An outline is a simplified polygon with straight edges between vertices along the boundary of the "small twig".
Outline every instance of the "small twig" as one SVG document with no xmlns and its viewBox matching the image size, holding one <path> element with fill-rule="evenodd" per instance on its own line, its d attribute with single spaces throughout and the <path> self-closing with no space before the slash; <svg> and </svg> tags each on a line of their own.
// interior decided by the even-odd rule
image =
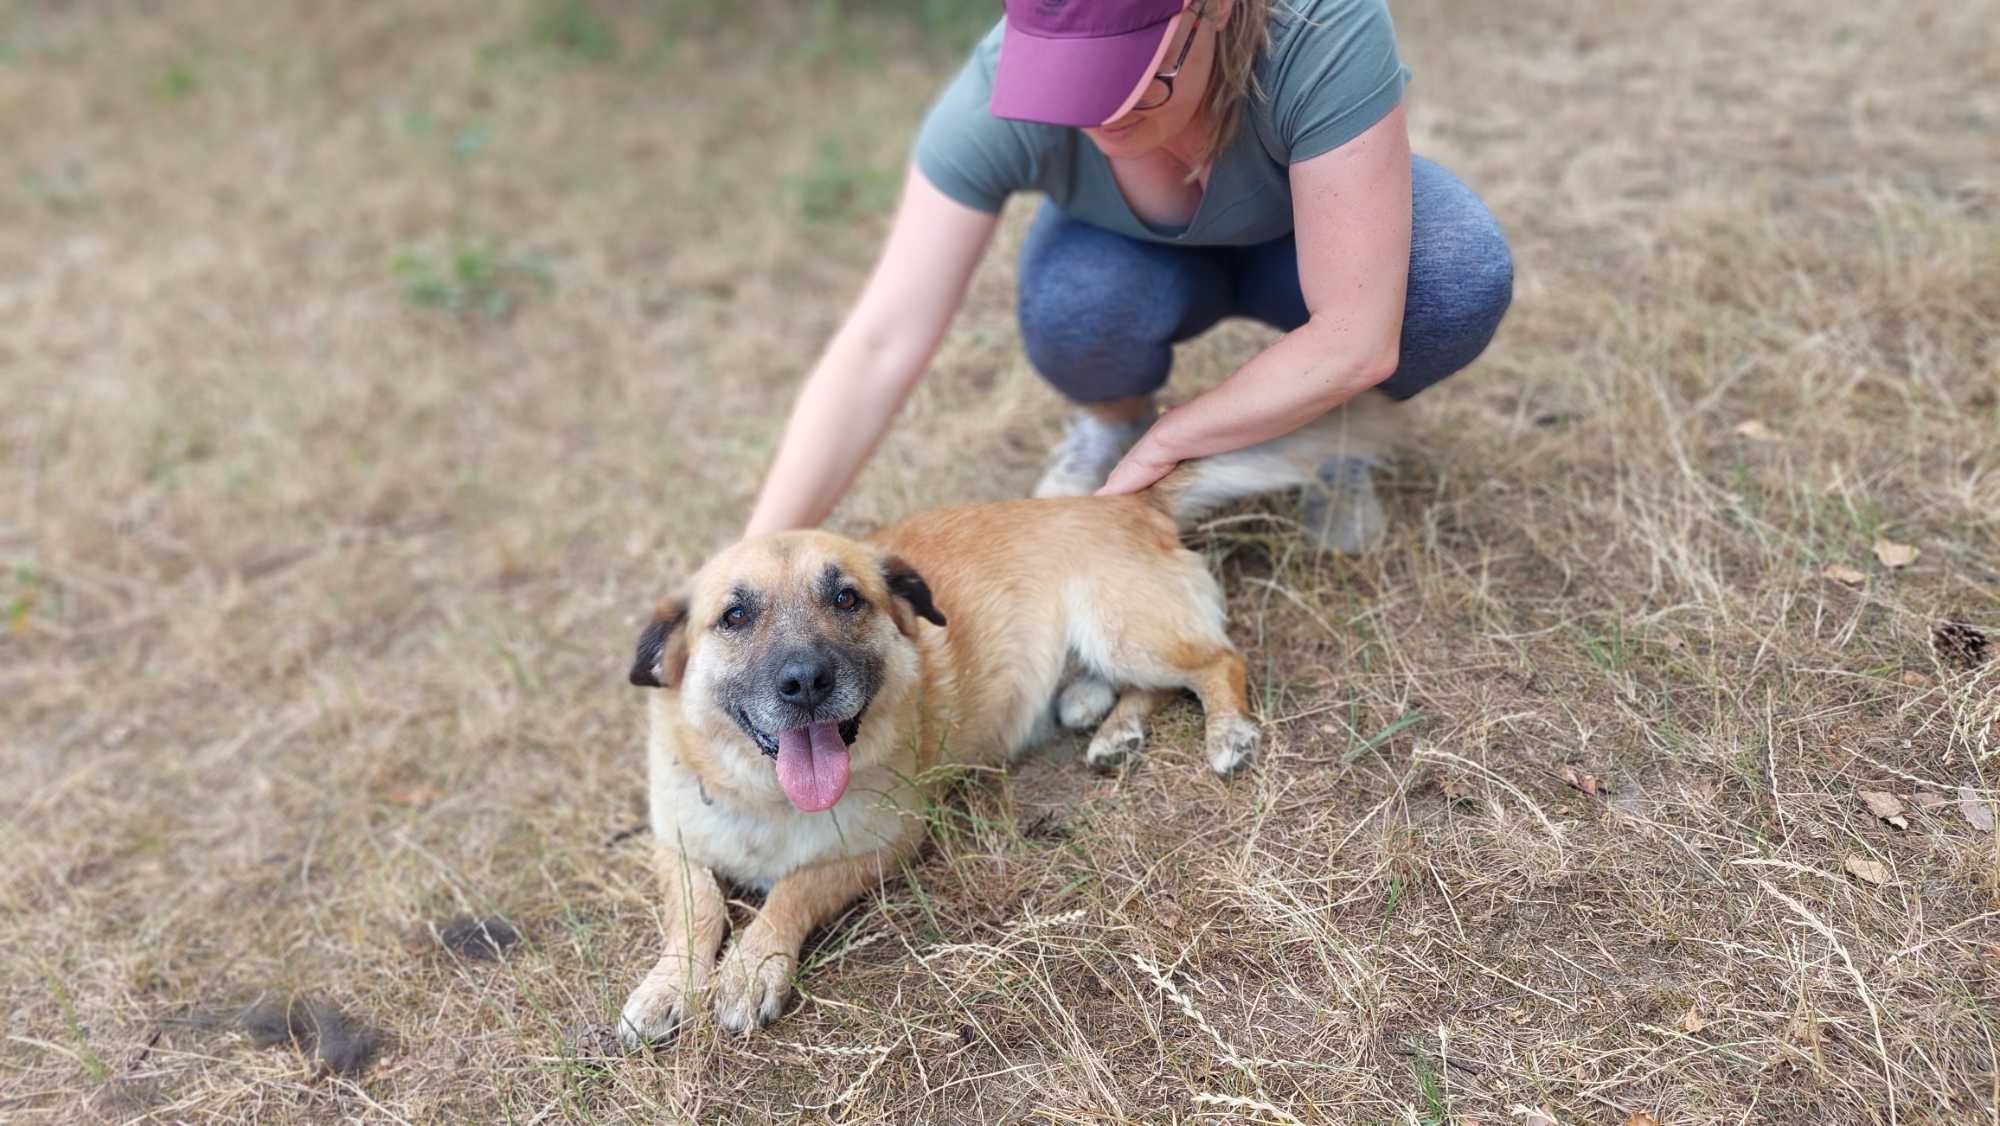
<svg viewBox="0 0 2000 1126">
<path fill-rule="evenodd" d="M 1301 1120 L 1272 1103 L 1235 1096 L 1198 1092 L 1191 1097 L 1197 1104 L 1219 1105 L 1241 1110 L 1258 1111 L 1275 1117 L 1284 1122 L 1303 1126 Z"/>
<path fill-rule="evenodd" d="M 627 840 L 645 833 L 649 827 L 648 823 L 642 822 L 616 831 L 603 842 L 603 847 L 608 848 L 613 847 Z"/>
<path fill-rule="evenodd" d="M 1256 1092 L 1266 1100 L 1270 1099 L 1251 1060 L 1244 1057 L 1214 1029 L 1190 998 L 1175 985 L 1162 968 L 1137 953 L 1127 955 L 1154 983 L 1165 996 L 1176 1003 L 1184 1015 L 1206 1034 L 1222 1053 L 1222 1061 L 1249 1080 Z M 1227 1102 L 1232 1096 L 1209 1096 L 1217 1100 L 1225 1100 L 1226 1104 L 1266 1111 L 1298 1126 L 1305 1126 L 1300 1120 L 1269 1102 Z M 1197 1094 L 1197 1102 L 1203 1097 Z"/>
<path fill-rule="evenodd" d="M 1905 772 L 1878 761 L 1857 751 L 1853 751 L 1854 756 L 1884 772 L 1904 781 L 1933 788 L 1950 793 L 1967 788 L 1980 797 L 1989 798 L 2000 796 L 2000 791 L 1962 786 L 1958 784 L 1941 782 Z"/>
<path fill-rule="evenodd" d="M 124 1071 L 127 1076 L 135 1074 L 140 1066 L 150 1055 L 152 1050 L 162 1040 L 164 1028 L 157 1024 L 151 1031 L 144 1044 L 140 1046 L 126 1063 Z"/>
<path fill-rule="evenodd" d="M 823 1111 L 848 1103 L 857 1096 L 896 1047 L 895 1043 L 866 1047 L 856 1046 L 813 1045 L 792 1041 L 776 1040 L 775 1043 L 782 1044 L 801 1052 L 843 1058 L 869 1058 L 869 1062 L 857 1078 L 842 1091 L 826 1102 L 817 1104 L 799 1104 L 802 1109 Z"/>
<path fill-rule="evenodd" d="M 1931 938 L 1893 953 L 1886 958 L 1884 962 L 1894 962 L 1945 939 L 1960 930 L 1984 920 L 2000 917 L 2000 910 L 1987 912 L 1960 922 Z"/>
<path fill-rule="evenodd" d="M 1573 1015 L 1578 1011 L 1575 1005 L 1529 986 L 1485 965 L 1461 951 L 1453 951 L 1461 958 L 1488 975 L 1533 995 L 1543 999 Z"/>
<path fill-rule="evenodd" d="M 1825 869 L 1816 868 L 1790 861 L 1772 858 L 1743 857 L 1727 861 L 1731 866 L 1754 866 L 1775 867 L 1798 874 L 1817 876 L 1838 884 L 1845 884 L 1845 877 Z"/>
<path fill-rule="evenodd" d="M 1423 1061 L 1437 1067 L 1441 1070 L 1455 1069 L 1480 1074 L 1489 1073 L 1494 1070 L 1491 1065 L 1458 1057 L 1447 1059 L 1441 1056 L 1431 1056 L 1413 1043 L 1393 1050 L 1393 1054 Z"/>
<path fill-rule="evenodd" d="M 1561 833 L 1539 806 L 1517 787 L 1489 768 L 1458 755 L 1435 748 L 1420 748 L 1412 754 L 1413 759 L 1428 759 L 1445 761 L 1475 772 L 1504 789 L 1516 797 L 1545 828 L 1556 845 L 1559 861 L 1563 856 Z"/>
</svg>

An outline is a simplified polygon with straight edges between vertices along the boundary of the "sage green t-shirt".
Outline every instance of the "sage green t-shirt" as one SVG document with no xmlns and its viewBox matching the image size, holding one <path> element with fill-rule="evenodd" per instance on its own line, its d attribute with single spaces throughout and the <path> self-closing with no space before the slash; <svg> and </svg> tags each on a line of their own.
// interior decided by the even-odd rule
<svg viewBox="0 0 2000 1126">
<path fill-rule="evenodd" d="M 1398 104 L 1409 75 L 1396 50 L 1391 19 L 1384 0 L 1274 0 L 1269 43 L 1254 67 L 1257 83 L 1236 136 L 1215 162 L 1197 211 L 1186 228 L 1163 227 L 1140 220 L 1123 200 L 1106 160 L 1086 135 L 1073 128 L 995 118 L 987 110 L 1003 27 L 996 25 L 930 107 L 914 145 L 914 158 L 923 175 L 948 197 L 980 211 L 997 212 L 1012 192 L 1038 190 L 1069 216 L 1131 237 L 1187 245 L 1252 245 L 1287 235 L 1294 229 L 1288 166 L 1334 149 L 1372 126 Z"/>
</svg>

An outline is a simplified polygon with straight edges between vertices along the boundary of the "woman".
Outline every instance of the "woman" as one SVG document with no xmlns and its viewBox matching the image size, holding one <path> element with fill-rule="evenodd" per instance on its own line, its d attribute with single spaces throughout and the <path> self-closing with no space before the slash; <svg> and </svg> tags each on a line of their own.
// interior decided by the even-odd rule
<svg viewBox="0 0 2000 1126">
<path fill-rule="evenodd" d="M 1018 316 L 1029 362 L 1077 407 L 1036 495 L 1135 492 L 1182 460 L 1233 450 L 1286 433 L 1372 387 L 1403 400 L 1472 362 L 1490 339 L 1511 300 L 1512 259 L 1488 210 L 1449 172 L 1411 155 L 1401 98 L 1406 79 L 1383 0 L 1005 0 L 1005 15 L 931 107 L 919 134 L 896 216 L 873 275 L 801 390 L 747 534 L 818 524 L 849 486 L 934 354 L 1012 191 L 1046 192 L 1021 251 Z M 1211 390 L 1156 418 L 1154 395 L 1170 374 L 1171 346 L 1234 314 L 1266 322 L 1285 334 Z M 1321 467 L 1330 491 L 1306 524 L 1325 547 L 1361 551 L 1379 539 L 1384 523 L 1363 463 Z"/>
</svg>

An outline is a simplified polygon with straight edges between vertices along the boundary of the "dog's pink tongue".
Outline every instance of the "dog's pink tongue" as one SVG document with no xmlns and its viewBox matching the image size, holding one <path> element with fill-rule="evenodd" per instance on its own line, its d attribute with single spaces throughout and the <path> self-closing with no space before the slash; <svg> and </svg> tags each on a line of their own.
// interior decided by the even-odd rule
<svg viewBox="0 0 2000 1126">
<path fill-rule="evenodd" d="M 806 811 L 823 811 L 833 806 L 843 794 L 849 778 L 849 753 L 834 723 L 822 723 L 780 732 L 776 771 L 781 788 L 796 807 Z"/>
</svg>

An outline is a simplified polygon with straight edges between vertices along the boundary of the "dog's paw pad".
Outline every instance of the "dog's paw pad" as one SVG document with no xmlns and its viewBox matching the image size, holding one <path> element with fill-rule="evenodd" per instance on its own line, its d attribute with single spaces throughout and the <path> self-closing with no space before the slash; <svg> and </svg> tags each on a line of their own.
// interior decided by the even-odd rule
<svg viewBox="0 0 2000 1126">
<path fill-rule="evenodd" d="M 1058 719 L 1062 726 L 1071 730 L 1087 730 L 1101 723 L 1116 703 L 1116 693 L 1108 682 L 1092 676 L 1086 676 L 1073 681 L 1060 692 L 1057 709 Z"/>
<path fill-rule="evenodd" d="M 1243 716 L 1228 716 L 1209 722 L 1206 739 L 1206 748 L 1209 765 L 1217 774 L 1226 776 L 1240 769 L 1254 759 L 1262 743 L 1262 731 L 1255 722 Z"/>
<path fill-rule="evenodd" d="M 1137 755 L 1144 743 L 1144 730 L 1136 720 L 1110 727 L 1100 728 L 1087 749 L 1085 757 L 1087 766 L 1097 771 L 1112 771 Z"/>
</svg>

